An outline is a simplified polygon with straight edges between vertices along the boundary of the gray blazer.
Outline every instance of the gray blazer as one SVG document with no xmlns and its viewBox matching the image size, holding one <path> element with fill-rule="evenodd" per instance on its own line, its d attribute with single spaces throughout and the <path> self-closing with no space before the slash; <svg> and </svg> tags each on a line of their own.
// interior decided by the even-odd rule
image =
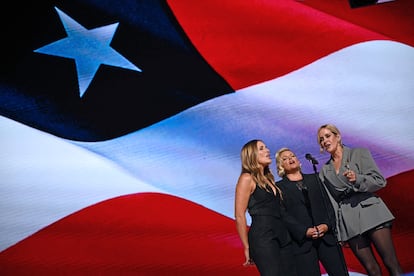
<svg viewBox="0 0 414 276">
<path fill-rule="evenodd" d="M 369 150 L 362 148 L 358 148 L 352 149 L 348 147 L 344 147 L 340 170 L 337 175 L 331 158 L 323 166 L 320 172 L 320 177 L 325 187 L 328 192 L 329 198 L 334 208 L 336 216 L 337 235 L 338 241 L 346 241 L 353 237 L 363 233 L 380 225 L 385 222 L 392 221 L 394 217 L 381 198 L 373 193 L 386 186 L 386 180 L 382 175 L 373 158 Z M 347 165 L 352 170 L 356 172 L 356 180 L 354 184 L 350 183 L 343 174 L 347 169 Z"/>
</svg>

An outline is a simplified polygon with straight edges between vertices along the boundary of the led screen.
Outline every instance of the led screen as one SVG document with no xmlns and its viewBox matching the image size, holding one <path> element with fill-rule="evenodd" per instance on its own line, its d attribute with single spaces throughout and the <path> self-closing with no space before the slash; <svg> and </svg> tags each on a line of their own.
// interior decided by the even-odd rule
<svg viewBox="0 0 414 276">
<path fill-rule="evenodd" d="M 8 22 L 11 46 L 5 45 L 0 86 L 1 165 L 0 238 L 0 274 L 5 275 L 45 274 L 104 275 L 259 275 L 254 267 L 243 268 L 243 250 L 234 225 L 234 201 L 235 185 L 241 170 L 240 149 L 249 139 L 262 139 L 274 154 L 280 147 L 289 147 L 298 155 L 304 173 L 313 173 L 315 168 L 304 157 L 308 152 L 318 160 L 317 172 L 330 156 L 319 151 L 315 132 L 322 124 L 333 123 L 342 131 L 342 139 L 348 147 L 368 147 L 389 184 L 379 193 L 396 217 L 393 233 L 398 256 L 405 272 L 414 272 L 411 250 L 414 244 L 410 204 L 413 200 L 411 183 L 414 160 L 414 61 L 413 4 L 410 0 L 392 2 L 352 9 L 347 2 L 303 1 L 134 1 L 66 1 L 62 0 L 15 6 L 11 9 Z M 357 275 L 366 273 L 347 247 L 343 248 L 350 273 Z"/>
</svg>

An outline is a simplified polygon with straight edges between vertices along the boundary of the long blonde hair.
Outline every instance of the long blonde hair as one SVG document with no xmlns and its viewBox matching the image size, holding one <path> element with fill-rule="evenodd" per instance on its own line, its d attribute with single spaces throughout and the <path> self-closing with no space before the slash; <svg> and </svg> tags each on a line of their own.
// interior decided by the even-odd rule
<svg viewBox="0 0 414 276">
<path fill-rule="evenodd" d="M 241 162 L 242 166 L 241 173 L 249 173 L 253 179 L 261 188 L 269 191 L 269 188 L 267 186 L 269 183 L 276 188 L 278 194 L 282 197 L 282 193 L 279 187 L 276 185 L 274 176 L 271 170 L 269 165 L 264 167 L 262 171 L 262 165 L 258 161 L 258 150 L 257 145 L 258 141 L 263 142 L 262 140 L 255 139 L 249 141 L 242 147 L 241 154 Z"/>
</svg>

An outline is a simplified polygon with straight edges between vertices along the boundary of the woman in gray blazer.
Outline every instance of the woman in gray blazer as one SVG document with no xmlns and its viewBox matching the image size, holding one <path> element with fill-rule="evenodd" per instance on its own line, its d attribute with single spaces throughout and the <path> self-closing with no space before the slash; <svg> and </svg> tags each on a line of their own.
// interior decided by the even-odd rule
<svg viewBox="0 0 414 276">
<path fill-rule="evenodd" d="M 339 241 L 348 243 L 351 249 L 369 275 L 382 275 L 380 267 L 373 253 L 371 245 L 374 245 L 390 275 L 402 275 L 402 270 L 398 261 L 392 239 L 391 228 L 394 217 L 381 198 L 374 193 L 387 185 L 386 181 L 373 159 L 369 150 L 362 148 L 350 148 L 343 145 L 339 129 L 331 124 L 325 124 L 318 129 L 317 136 L 321 151 L 326 151 L 332 156 L 323 166 L 320 172 L 320 177 L 328 193 L 336 214 L 337 237 Z"/>
</svg>

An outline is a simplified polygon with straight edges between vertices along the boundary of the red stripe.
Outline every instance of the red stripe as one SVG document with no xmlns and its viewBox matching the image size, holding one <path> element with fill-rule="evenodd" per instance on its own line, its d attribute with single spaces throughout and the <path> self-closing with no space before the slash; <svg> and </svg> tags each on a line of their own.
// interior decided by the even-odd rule
<svg viewBox="0 0 414 276">
<path fill-rule="evenodd" d="M 146 193 L 125 196 L 105 201 L 77 212 L 47 227 L 30 237 L 0 253 L 0 275 L 158 275 L 258 275 L 254 267 L 244 268 L 242 247 L 236 232 L 234 221 L 217 213 L 185 200 L 167 195 Z"/>
<path fill-rule="evenodd" d="M 388 37 L 309 7 L 297 1 L 244 1 L 222 0 L 199 1 L 185 0 L 169 0 L 168 2 L 179 22 L 195 46 L 204 57 L 230 84 L 235 89 L 242 88 L 287 74 L 333 52 L 356 43 L 377 39 L 389 39 Z"/>
<path fill-rule="evenodd" d="M 395 40 L 409 45 L 414 46 L 414 1 L 410 0 L 397 0 L 376 5 L 367 6 L 362 8 L 351 9 L 347 1 L 306 0 L 302 2 L 303 4 L 314 8 L 331 15 L 362 27 L 371 30 Z"/>
<path fill-rule="evenodd" d="M 243 257 L 242 247 L 236 231 L 234 220 L 223 216 L 194 203 L 176 197 L 152 193 L 125 196 L 102 202 L 73 214 L 45 228 L 28 238 L 7 249 L 0 254 L 0 275 L 54 275 L 64 273 L 70 275 L 181 275 L 259 275 L 255 269 L 242 267 Z M 412 250 L 414 242 L 412 211 L 409 207 L 414 199 L 414 187 L 411 180 L 414 176 L 414 170 L 394 177 L 388 180 L 388 186 L 379 193 L 396 217 L 393 233 L 397 253 L 403 268 L 406 272 L 414 272 L 414 262 L 412 258 Z M 365 272 L 350 250 L 344 248 L 349 271 Z"/>
</svg>

